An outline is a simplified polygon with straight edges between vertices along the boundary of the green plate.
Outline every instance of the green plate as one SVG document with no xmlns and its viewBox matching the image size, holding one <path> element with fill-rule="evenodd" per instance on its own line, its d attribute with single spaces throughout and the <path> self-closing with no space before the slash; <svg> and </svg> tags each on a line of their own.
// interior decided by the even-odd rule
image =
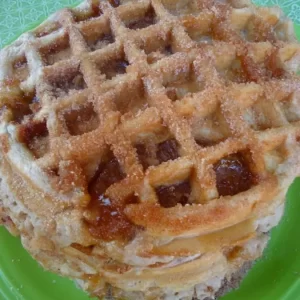
<svg viewBox="0 0 300 300">
<path fill-rule="evenodd" d="M 290 188 L 287 197 L 288 201 L 284 218 L 278 227 L 272 230 L 270 243 L 264 253 L 263 258 L 256 263 L 242 283 L 239 289 L 228 294 L 221 300 L 300 300 L 300 242 L 299 237 L 300 187 L 300 178 L 298 178 Z M 0 226 L 0 300 L 86 300 L 90 299 L 85 293 L 75 287 L 74 282 L 43 270 L 29 255 L 22 247 L 19 238 L 12 237 L 4 228 Z M 68 0 L 58 0 L 54 1 L 48 0 L 0 0 L 0 47 L 10 42 L 23 32 L 35 26 L 44 19 L 52 12 L 64 6 L 74 5 L 80 1 Z M 281 6 L 284 10 L 296 23 L 300 24 L 300 0 L 287 0 L 283 1 L 277 0 L 262 0 L 254 2 L 263 5 L 276 4 Z M 295 25 L 298 38 L 300 39 L 300 25 Z"/>
</svg>

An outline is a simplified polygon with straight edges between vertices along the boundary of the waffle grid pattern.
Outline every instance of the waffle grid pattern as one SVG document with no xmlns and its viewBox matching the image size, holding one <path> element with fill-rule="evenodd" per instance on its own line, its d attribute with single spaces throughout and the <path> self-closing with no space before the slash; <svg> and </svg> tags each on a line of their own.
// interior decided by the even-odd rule
<svg viewBox="0 0 300 300">
<path fill-rule="evenodd" d="M 16 232 L 30 234 L 22 243 L 48 268 L 78 279 L 82 287 L 99 296 L 111 290 L 115 297 L 162 299 L 168 295 L 174 299 L 190 299 L 192 295 L 216 295 L 224 278 L 230 278 L 244 263 L 260 256 L 267 241 L 267 232 L 279 221 L 283 208 L 282 201 L 288 185 L 299 172 L 298 150 L 300 131 L 300 81 L 296 74 L 299 69 L 300 48 L 294 37 L 292 23 L 283 17 L 279 9 L 254 7 L 249 1 L 170 1 L 166 0 L 116 1 L 93 1 L 86 1 L 76 8 L 59 11 L 36 29 L 23 35 L 14 43 L 0 52 L 0 121 L 2 169 L 8 165 L 32 182 L 26 186 L 19 177 L 2 180 L 2 185 L 19 186 L 19 207 L 9 193 L 2 200 L 0 212 L 5 224 Z M 244 182 L 235 178 L 228 179 L 228 168 L 237 168 Z M 186 275 L 186 286 L 179 281 L 178 272 Z M 61 264 L 68 264 L 69 270 L 60 270 Z"/>
<path fill-rule="evenodd" d="M 218 198 L 214 165 L 221 159 L 233 153 L 244 152 L 256 180 L 256 186 L 246 192 L 245 199 L 256 189 L 258 193 L 271 187 L 275 178 L 270 170 L 266 169 L 265 158 L 271 151 L 279 161 L 285 151 L 280 148 L 289 133 L 297 137 L 300 114 L 293 108 L 299 100 L 299 79 L 292 73 L 299 68 L 299 46 L 294 41 L 290 22 L 280 19 L 280 10 L 258 8 L 245 1 L 241 2 L 233 1 L 229 4 L 215 3 L 211 1 L 194 1 L 188 2 L 154 1 L 123 2 L 104 2 L 99 3 L 92 1 L 77 9 L 63 11 L 51 21 L 29 34 L 26 45 L 16 42 L 13 48 L 2 51 L 2 81 L 11 88 L 4 96 L 2 119 L 16 124 L 15 111 L 20 108 L 11 103 L 18 92 L 18 82 L 28 105 L 28 98 L 33 98 L 18 122 L 18 138 L 31 150 L 39 165 L 51 175 L 57 189 L 67 192 L 75 187 L 87 194 L 88 182 L 95 172 L 96 167 L 111 149 L 126 177 L 107 188 L 105 195 L 117 202 L 124 202 L 132 193 L 139 197 L 140 204 L 129 207 L 126 211 L 133 221 L 157 233 L 158 225 L 151 217 L 140 220 L 141 212 L 152 204 L 156 211 L 158 200 L 156 187 L 188 181 L 190 186 L 188 203 L 204 204 Z M 158 163 L 154 153 L 158 143 L 176 140 L 176 146 L 172 146 L 178 157 L 168 156 Z M 155 164 L 144 172 L 136 147 L 140 143 Z M 174 207 L 172 213 L 182 210 L 192 218 L 199 212 L 197 206 L 193 208 Z M 171 218 L 166 224 L 166 230 L 177 234 Z M 80 196 L 75 202 L 85 206 L 88 198 Z M 226 206 L 221 197 L 219 204 Z M 232 204 L 239 195 L 232 197 Z"/>
</svg>

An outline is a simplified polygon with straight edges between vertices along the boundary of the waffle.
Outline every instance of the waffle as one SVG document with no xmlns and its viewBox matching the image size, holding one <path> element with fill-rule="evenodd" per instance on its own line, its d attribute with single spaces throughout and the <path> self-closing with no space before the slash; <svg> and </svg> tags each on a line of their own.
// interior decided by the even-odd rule
<svg viewBox="0 0 300 300">
<path fill-rule="evenodd" d="M 294 36 L 292 23 L 283 16 L 279 8 L 256 7 L 249 1 L 175 0 L 144 0 L 138 1 L 113 0 L 109 1 L 85 1 L 76 8 L 63 10 L 56 13 L 34 30 L 24 34 L 0 52 L 0 97 L 1 179 L 0 220 L 14 235 L 20 235 L 24 246 L 45 268 L 72 279 L 91 295 L 111 299 L 206 299 L 220 295 L 228 282 L 248 264 L 261 256 L 268 240 L 268 233 L 279 221 L 284 210 L 284 201 L 287 188 L 299 173 L 300 103 L 300 81 L 296 74 L 299 69 L 300 48 Z"/>
</svg>

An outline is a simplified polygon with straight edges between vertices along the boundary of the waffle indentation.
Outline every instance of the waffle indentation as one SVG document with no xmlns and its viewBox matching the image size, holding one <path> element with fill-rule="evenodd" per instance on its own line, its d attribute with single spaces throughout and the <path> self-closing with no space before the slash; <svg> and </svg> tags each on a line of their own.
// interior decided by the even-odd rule
<svg viewBox="0 0 300 300">
<path fill-rule="evenodd" d="M 22 143 L 24 143 L 37 159 L 43 156 L 48 152 L 49 148 L 49 135 L 45 119 L 44 121 L 30 121 L 26 124 L 22 125 L 19 130 L 19 138 Z"/>
<path fill-rule="evenodd" d="M 69 59 L 72 55 L 71 49 L 70 46 L 69 39 L 68 35 L 65 34 L 56 40 L 55 43 L 52 43 L 49 45 L 42 46 L 40 49 L 40 52 L 43 59 L 45 65 L 52 65 L 55 63 L 60 61 Z"/>
<path fill-rule="evenodd" d="M 127 240 L 133 237 L 135 230 L 135 226 L 129 221 L 124 212 L 124 203 L 118 203 L 111 199 L 105 196 L 105 192 L 111 185 L 120 181 L 126 177 L 120 166 L 116 158 L 111 155 L 110 154 L 108 160 L 100 164 L 94 176 L 89 184 L 89 192 L 92 198 L 86 213 L 86 220 L 88 223 L 90 232 L 94 237 L 106 240 L 125 239 Z M 132 199 L 136 200 L 132 198 L 128 198 L 129 203 L 132 203 Z"/>
<path fill-rule="evenodd" d="M 64 112 L 64 117 L 68 130 L 69 131 L 71 135 L 81 135 L 85 133 L 89 132 L 95 129 L 99 126 L 99 121 L 98 116 L 94 110 L 92 105 L 93 104 L 89 103 L 88 104 L 79 106 L 78 107 L 74 107 L 71 109 Z"/>
<path fill-rule="evenodd" d="M 29 71 L 26 57 L 24 56 L 14 62 L 13 66 L 14 70 L 14 76 L 17 80 L 22 81 L 26 80 L 29 75 Z"/>
<path fill-rule="evenodd" d="M 98 67 L 103 74 L 105 74 L 107 80 L 109 80 L 117 76 L 117 75 L 121 75 L 126 73 L 126 68 L 128 67 L 129 63 L 125 57 L 121 57 L 113 60 L 101 62 L 102 63 L 98 64 Z"/>
<path fill-rule="evenodd" d="M 196 14 L 199 12 L 199 8 L 197 5 L 196 1 L 192 0 L 193 1 L 187 0 L 175 0 L 177 1 L 169 0 L 163 0 L 162 2 L 163 4 L 170 13 L 176 16 L 178 16 L 188 14 Z"/>
<path fill-rule="evenodd" d="M 52 88 L 53 95 L 58 98 L 66 96 L 71 92 L 85 89 L 87 86 L 83 77 L 83 74 L 77 69 L 70 69 L 64 74 L 59 74 L 59 76 L 54 76 L 49 80 Z"/>
<path fill-rule="evenodd" d="M 249 189 L 254 185 L 256 180 L 254 175 L 249 168 L 249 164 L 241 153 L 233 154 L 223 158 L 214 165 L 214 169 L 216 173 L 217 188 L 220 196 L 234 195 Z"/>
<path fill-rule="evenodd" d="M 99 165 L 98 169 L 89 184 L 89 191 L 92 196 L 97 198 L 101 195 L 104 195 L 105 192 L 109 186 L 115 183 L 120 181 L 125 178 L 125 175 L 121 168 L 121 167 L 118 161 L 115 157 L 111 157 L 107 161 L 103 162 Z"/>
<path fill-rule="evenodd" d="M 280 100 L 280 106 L 283 110 L 283 112 L 286 118 L 289 122 L 295 122 L 300 121 L 300 94 L 297 92 L 295 92 L 290 95 L 282 100 L 281 102 Z"/>
<path fill-rule="evenodd" d="M 126 22 L 126 26 L 130 29 L 134 30 L 141 29 L 145 28 L 156 23 L 156 17 L 155 12 L 152 6 L 150 6 L 148 10 L 144 13 L 144 15 L 135 20 L 131 20 Z"/>
<path fill-rule="evenodd" d="M 174 139 L 170 139 L 158 144 L 157 149 L 156 156 L 157 154 L 157 159 L 158 159 L 160 163 L 165 162 L 170 160 L 174 160 L 178 158 L 179 157 L 178 148 L 178 144 L 176 140 Z"/>
<path fill-rule="evenodd" d="M 184 182 L 172 185 L 165 186 L 161 186 L 157 188 L 156 187 L 156 192 L 158 199 L 159 202 L 162 207 L 169 208 L 176 206 L 177 204 L 181 204 L 183 206 L 187 204 L 191 190 L 190 184 L 187 180 L 186 182 Z"/>
<path fill-rule="evenodd" d="M 31 93 L 27 94 L 21 93 L 16 96 L 15 101 L 14 103 L 4 102 L 1 108 L 1 116 L 6 115 L 10 122 L 21 123 L 26 119 L 30 118 L 35 113 L 39 111 L 41 107 L 39 100 L 35 93 Z"/>
</svg>

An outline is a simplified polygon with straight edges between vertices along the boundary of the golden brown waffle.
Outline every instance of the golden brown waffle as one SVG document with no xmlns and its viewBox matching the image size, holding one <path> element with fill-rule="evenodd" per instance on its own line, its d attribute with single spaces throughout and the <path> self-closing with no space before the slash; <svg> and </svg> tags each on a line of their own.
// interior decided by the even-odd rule
<svg viewBox="0 0 300 300">
<path fill-rule="evenodd" d="M 93 295 L 102 296 L 106 294 L 133 299 L 202 299 L 216 295 L 224 280 L 229 280 L 245 263 L 260 257 L 268 239 L 267 233 L 281 218 L 285 193 L 289 185 L 299 173 L 300 102 L 300 81 L 296 74 L 299 69 L 300 48 L 294 36 L 292 23 L 283 17 L 279 9 L 256 7 L 248 1 L 199 1 L 144 0 L 138 1 L 112 0 L 108 1 L 87 1 L 75 8 L 60 11 L 34 30 L 22 35 L 16 42 L 0 51 L 1 157 L 1 182 L 0 219 L 13 233 L 21 235 L 24 246 L 46 268 L 77 280 L 79 285 Z"/>
</svg>

